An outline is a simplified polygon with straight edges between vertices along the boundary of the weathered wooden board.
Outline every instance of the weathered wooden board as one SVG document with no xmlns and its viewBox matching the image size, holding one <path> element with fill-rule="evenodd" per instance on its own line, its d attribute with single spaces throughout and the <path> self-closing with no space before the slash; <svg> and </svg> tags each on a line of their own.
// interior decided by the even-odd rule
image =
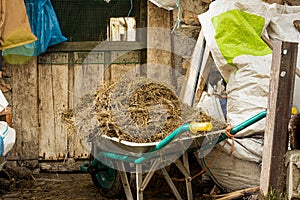
<svg viewBox="0 0 300 200">
<path fill-rule="evenodd" d="M 200 101 L 202 94 L 204 90 L 205 85 L 207 82 L 211 68 L 213 64 L 213 60 L 209 50 L 206 48 L 204 53 L 202 65 L 201 63 L 201 69 L 200 71 L 198 83 L 196 89 L 196 94 L 194 98 L 194 102 L 192 103 L 196 104 Z"/>
<path fill-rule="evenodd" d="M 68 54 L 64 53 L 54 53 L 52 54 L 44 55 L 39 57 L 39 79 L 38 83 L 39 87 L 39 116 L 40 127 L 39 150 L 39 156 L 44 159 L 50 160 L 65 159 L 67 152 L 67 132 L 66 128 L 62 122 L 61 117 L 61 113 L 67 108 L 68 104 Z"/>
<path fill-rule="evenodd" d="M 173 82 L 171 79 L 172 72 L 171 59 L 171 51 L 172 53 L 171 44 L 171 39 L 170 12 L 162 8 L 159 8 L 152 3 L 148 1 L 148 16 L 156 16 L 154 17 L 148 17 L 147 22 L 148 27 L 147 34 L 147 78 L 154 78 L 165 82 L 169 84 Z"/>
<path fill-rule="evenodd" d="M 286 169 L 284 164 L 285 156 L 288 146 L 288 125 L 291 113 L 292 102 L 294 86 L 295 71 L 296 67 L 297 49 L 298 48 L 296 43 L 283 42 L 276 40 L 273 44 L 273 52 L 270 82 L 270 89 L 268 106 L 267 121 L 264 137 L 263 157 L 260 183 L 261 183 L 260 187 L 264 195 L 269 194 L 270 189 L 274 190 L 277 194 L 284 193 L 286 183 L 285 179 L 286 175 Z"/>
<path fill-rule="evenodd" d="M 111 62 L 116 64 L 114 64 L 110 65 L 111 69 L 111 80 L 117 80 L 123 77 L 125 77 L 133 79 L 138 78 L 140 75 L 140 64 L 139 64 L 141 60 L 141 52 L 137 51 L 131 51 L 127 52 L 121 51 L 117 51 L 115 52 L 111 52 Z"/>
<path fill-rule="evenodd" d="M 192 57 L 191 64 L 190 68 L 189 68 L 187 80 L 184 87 L 184 90 L 182 90 L 181 97 L 183 98 L 183 102 L 191 106 L 193 106 L 198 85 L 202 88 L 199 89 L 203 88 L 206 81 L 212 62 L 212 60 L 209 55 L 209 51 L 206 46 L 205 39 L 202 31 L 201 31 L 198 38 Z M 199 80 L 200 78 L 200 84 L 199 82 L 198 84 Z"/>
<path fill-rule="evenodd" d="M 103 82 L 104 78 L 104 52 L 75 52 L 74 55 L 75 62 L 74 71 L 74 90 L 75 94 L 74 95 L 79 97 L 83 94 L 87 92 L 92 92 L 90 91 L 95 90 L 98 85 Z"/>
<path fill-rule="evenodd" d="M 88 52 L 92 50 L 95 51 L 103 52 L 108 51 L 118 51 L 123 50 L 121 51 L 135 50 L 144 49 L 146 48 L 146 44 L 145 42 L 125 41 L 113 41 L 115 42 L 103 41 L 99 42 L 93 41 L 83 41 L 81 42 L 65 42 L 48 48 L 48 52 Z"/>
<path fill-rule="evenodd" d="M 25 160 L 38 160 L 38 145 L 39 141 L 38 128 L 38 112 L 37 79 L 37 61 L 35 56 L 28 63 L 21 65 L 10 65 L 12 72 L 12 85 L 13 91 L 12 98 L 12 102 L 8 102 L 14 106 L 12 107 L 13 113 L 13 127 L 16 131 L 16 141 L 14 149 L 12 153 L 12 159 Z"/>
<path fill-rule="evenodd" d="M 38 77 L 39 97 L 39 117 L 40 131 L 39 136 L 40 134 L 39 141 L 39 156 L 43 159 L 51 159 L 51 160 L 56 158 L 56 153 L 54 148 L 51 148 L 56 145 L 53 138 L 54 132 L 54 122 L 53 95 L 52 79 L 51 66 L 51 55 L 43 55 L 39 57 L 39 73 Z M 46 64 L 40 64 L 44 62 Z"/>
<path fill-rule="evenodd" d="M 111 80 L 119 80 L 121 78 L 128 78 L 133 80 L 139 77 L 140 75 L 140 65 L 138 64 L 126 64 L 122 65 L 112 64 L 111 67 L 112 77 L 111 75 Z"/>
<path fill-rule="evenodd" d="M 103 83 L 104 79 L 104 52 L 91 52 L 89 53 L 78 52 L 74 53 L 74 62 L 79 64 L 74 64 L 74 84 L 73 99 L 74 107 L 76 107 L 80 99 L 81 96 L 87 93 L 94 93 L 94 92 L 99 84 Z M 87 132 L 79 132 L 76 129 L 76 133 L 73 133 L 68 136 L 68 140 L 69 156 L 75 158 L 88 158 L 90 149 L 89 144 L 84 143 L 82 139 L 89 133 Z M 77 109 L 75 109 L 75 123 L 77 123 L 77 120 L 82 120 L 76 116 Z M 85 109 L 91 109 L 89 106 Z M 86 124 L 87 128 L 89 124 Z M 88 128 L 85 129 L 83 130 L 88 130 Z"/>
<path fill-rule="evenodd" d="M 62 112 L 68 108 L 68 54 L 64 53 L 54 54 L 53 53 L 52 58 L 54 64 L 52 64 L 52 70 L 53 92 L 53 98 L 54 120 L 54 130 L 55 148 L 56 154 L 58 159 L 62 159 L 66 158 L 67 148 L 67 130 L 62 121 L 61 116 Z M 57 61 L 57 65 L 56 63 L 55 61 Z"/>
</svg>

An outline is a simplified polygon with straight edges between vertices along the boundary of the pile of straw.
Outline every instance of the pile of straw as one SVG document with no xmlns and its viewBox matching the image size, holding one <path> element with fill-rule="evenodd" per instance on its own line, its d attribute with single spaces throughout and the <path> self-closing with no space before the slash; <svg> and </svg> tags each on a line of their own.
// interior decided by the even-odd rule
<svg viewBox="0 0 300 200">
<path fill-rule="evenodd" d="M 66 122 L 69 131 L 73 131 L 77 134 L 85 135 L 88 134 L 90 138 L 104 134 L 110 137 L 114 137 L 131 142 L 142 143 L 156 142 L 160 141 L 181 125 L 192 121 L 201 122 L 211 122 L 213 125 L 213 130 L 221 130 L 226 127 L 225 123 L 206 115 L 201 109 L 195 110 L 189 106 L 181 103 L 173 88 L 167 84 L 147 79 L 143 79 L 133 80 L 124 79 L 117 82 L 111 82 L 100 85 L 94 93 L 88 93 L 82 96 L 77 102 L 73 111 L 69 111 L 62 113 L 63 122 Z M 205 134 L 205 132 L 199 132 L 196 134 Z"/>
<path fill-rule="evenodd" d="M 212 122 L 213 124 L 214 130 L 220 130 L 224 128 L 225 124 L 207 115 L 200 110 L 194 110 L 190 107 L 181 103 L 173 88 L 167 84 L 156 82 L 152 80 L 141 79 L 133 81 L 127 80 L 125 79 L 120 82 L 108 83 L 101 86 L 97 89 L 96 96 L 93 103 L 95 108 L 97 120 L 101 128 L 100 130 L 100 134 L 105 134 L 110 137 L 116 137 L 122 140 L 139 143 L 155 142 L 160 141 L 177 128 L 185 123 L 192 121 L 203 122 Z M 205 134 L 203 132 L 198 134 Z"/>
</svg>

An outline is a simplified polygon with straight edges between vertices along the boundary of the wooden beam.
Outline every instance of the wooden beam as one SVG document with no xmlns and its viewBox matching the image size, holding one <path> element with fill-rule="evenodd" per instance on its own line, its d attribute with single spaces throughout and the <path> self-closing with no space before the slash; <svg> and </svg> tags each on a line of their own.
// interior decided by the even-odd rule
<svg viewBox="0 0 300 200">
<path fill-rule="evenodd" d="M 273 45 L 270 39 L 269 40 L 266 36 L 262 35 L 261 37 L 268 46 L 273 50 Z M 299 78 L 300 76 L 300 69 L 296 67 L 296 74 Z M 296 27 L 296 24 L 298 24 L 297 21 L 294 21 L 295 27 Z M 297 25 L 299 28 L 300 26 L 300 25 Z M 298 21 L 299 22 L 300 24 L 300 21 Z"/>
<path fill-rule="evenodd" d="M 198 83 L 199 79 L 203 81 L 205 83 L 207 78 L 205 73 L 203 77 L 203 71 L 209 72 L 209 70 L 205 70 L 200 67 L 210 66 L 205 64 L 207 63 L 209 56 L 209 51 L 207 48 L 205 39 L 203 33 L 203 31 L 201 31 L 198 37 L 196 45 L 192 56 L 190 70 L 189 68 L 188 78 L 185 84 L 185 88 L 181 95 L 182 100 L 183 98 L 183 103 L 185 103 L 191 106 L 195 105 L 194 104 L 196 91 L 197 91 Z M 201 87 L 201 82 L 200 85 Z"/>
<path fill-rule="evenodd" d="M 147 78 L 154 78 L 157 80 L 165 81 L 164 82 L 170 85 L 171 81 L 171 74 L 170 70 L 171 64 L 171 36 L 170 32 L 171 28 L 170 16 L 170 12 L 162 8 L 160 8 L 153 4 L 152 2 L 148 1 L 147 6 Z"/>
<path fill-rule="evenodd" d="M 90 50 L 97 51 L 129 51 L 146 49 L 146 43 L 144 42 L 124 41 L 101 41 L 103 42 L 95 41 L 85 41 L 81 42 L 65 42 L 52 46 L 47 49 L 47 52 L 69 52 L 78 51 L 76 52 L 85 51 L 92 51 Z"/>
<path fill-rule="evenodd" d="M 213 59 L 208 48 L 206 48 L 204 53 L 204 57 L 201 66 L 199 79 L 197 85 L 196 91 L 196 95 L 193 104 L 198 103 L 200 100 L 205 87 L 206 82 L 207 84 L 208 77 L 212 67 L 213 63 Z"/>
<path fill-rule="evenodd" d="M 22 161 L 23 160 L 33 160 L 33 162 L 38 161 L 39 143 L 39 134 L 40 126 L 39 128 L 38 99 L 38 76 L 37 61 L 36 57 L 32 57 L 26 64 L 13 65 L 5 64 L 7 67 L 11 68 L 12 72 L 12 86 L 13 90 L 12 97 L 12 103 L 13 127 L 16 131 L 17 134 L 16 138 L 16 142 L 10 158 L 10 159 Z"/>
<path fill-rule="evenodd" d="M 237 199 L 242 197 L 246 197 L 250 195 L 259 194 L 259 187 L 255 187 L 253 188 L 248 188 L 239 190 L 229 193 L 217 195 L 207 195 L 205 194 L 203 195 L 204 197 L 219 200 L 228 200 Z"/>
<path fill-rule="evenodd" d="M 298 43 L 283 42 L 276 40 L 273 43 L 273 56 L 270 81 L 270 89 L 268 106 L 267 121 L 264 137 L 263 157 L 260 184 L 261 189 L 264 195 L 267 195 L 271 188 L 272 188 L 276 194 L 284 193 L 285 189 L 285 183 L 286 170 L 284 164 L 284 158 L 287 151 L 288 143 L 288 123 L 290 119 L 294 86 L 297 53 Z"/>
</svg>

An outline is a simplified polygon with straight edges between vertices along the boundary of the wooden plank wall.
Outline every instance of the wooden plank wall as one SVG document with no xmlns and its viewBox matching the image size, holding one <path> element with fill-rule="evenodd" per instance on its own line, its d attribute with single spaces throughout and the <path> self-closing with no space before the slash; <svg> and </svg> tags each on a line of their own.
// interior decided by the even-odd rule
<svg viewBox="0 0 300 200">
<path fill-rule="evenodd" d="M 111 67 L 111 80 L 117 80 L 121 77 L 125 75 L 127 77 L 133 78 L 138 77 L 141 75 L 140 70 L 141 72 L 140 65 L 141 64 L 136 64 L 137 59 L 138 60 L 142 60 L 141 53 L 136 51 L 126 53 L 119 51 L 115 51 L 117 52 L 112 52 L 111 57 L 112 63 L 117 63 L 128 62 L 128 64 L 124 65 L 116 64 L 112 64 Z"/>
<path fill-rule="evenodd" d="M 105 51 L 101 48 L 100 51 L 89 51 L 67 52 L 59 50 L 46 53 L 32 59 L 28 63 L 20 65 L 12 65 L 6 64 L 6 68 L 11 71 L 13 92 L 11 102 L 13 113 L 13 128 L 15 128 L 17 133 L 17 140 L 13 151 L 10 160 L 39 160 L 43 161 L 52 160 L 64 160 L 67 158 L 84 159 L 89 157 L 89 146 L 83 146 L 81 140 L 87 133 L 75 133 L 69 130 L 61 118 L 63 112 L 73 110 L 77 100 L 83 94 L 96 89 L 97 85 L 102 83 L 106 80 L 117 80 L 124 76 L 129 76 L 136 77 L 140 76 L 140 62 L 145 62 L 144 54 L 139 43 L 134 50 L 130 51 L 131 46 L 126 50 L 115 50 Z M 117 44 L 116 49 L 120 49 Z"/>
</svg>

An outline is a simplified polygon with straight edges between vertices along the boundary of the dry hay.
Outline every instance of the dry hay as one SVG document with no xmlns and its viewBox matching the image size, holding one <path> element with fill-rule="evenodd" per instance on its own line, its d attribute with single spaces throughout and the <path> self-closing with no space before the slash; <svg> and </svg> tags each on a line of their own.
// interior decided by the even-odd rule
<svg viewBox="0 0 300 200">
<path fill-rule="evenodd" d="M 61 117 L 62 120 L 66 126 L 67 129 L 69 133 L 73 133 L 75 132 L 74 121 L 73 111 L 71 110 L 64 110 L 63 112 L 62 110 Z"/>
<path fill-rule="evenodd" d="M 177 128 L 184 124 L 192 121 L 201 122 L 211 122 L 213 125 L 213 130 L 221 130 L 225 128 L 226 124 L 207 115 L 200 109 L 195 110 L 189 106 L 181 103 L 173 87 L 167 84 L 147 79 L 138 79 L 133 81 L 128 79 L 124 79 L 117 82 L 107 82 L 99 86 L 95 92 L 91 92 L 83 95 L 76 104 L 73 112 L 74 116 L 69 112 L 63 112 L 62 117 L 63 121 L 67 123 L 69 130 L 76 130 L 77 133 L 88 133 L 90 138 L 103 134 L 112 137 L 116 137 L 122 140 L 139 143 L 159 142 Z M 206 132 L 198 132 L 198 134 L 203 134 Z"/>
<path fill-rule="evenodd" d="M 200 110 L 195 111 L 190 107 L 181 103 L 173 88 L 167 84 L 147 79 L 140 79 L 132 81 L 127 79 L 120 81 L 103 85 L 98 88 L 94 104 L 95 106 L 97 119 L 104 134 L 110 137 L 116 137 L 122 140 L 141 143 L 155 142 L 160 141 L 177 128 L 183 124 L 191 121 L 204 122 L 213 122 L 214 131 L 224 129 L 225 124 L 207 115 Z M 203 132 L 198 134 L 203 134 Z"/>
</svg>

